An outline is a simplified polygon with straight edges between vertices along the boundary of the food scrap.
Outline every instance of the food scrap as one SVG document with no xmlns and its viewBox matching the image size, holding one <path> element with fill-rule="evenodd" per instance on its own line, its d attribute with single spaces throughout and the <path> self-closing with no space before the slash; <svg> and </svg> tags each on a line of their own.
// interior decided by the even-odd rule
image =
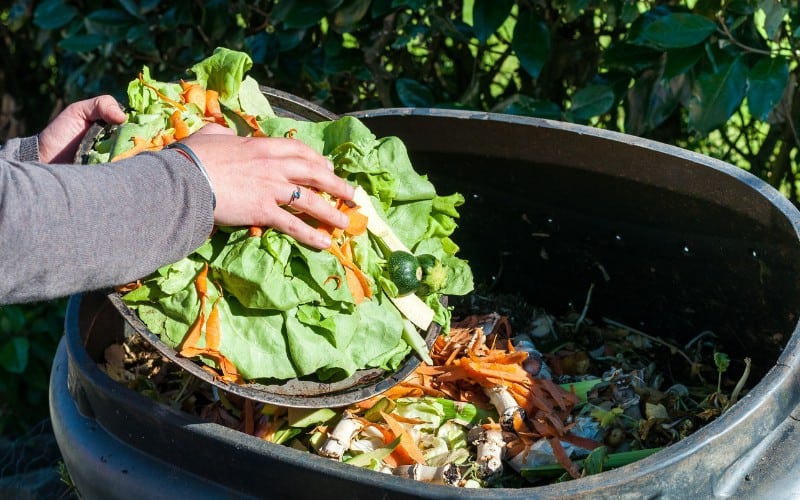
<svg viewBox="0 0 800 500">
<path fill-rule="evenodd" d="M 154 370 L 150 346 L 140 342 L 135 351 L 147 361 L 128 361 L 125 371 L 106 362 L 105 370 L 122 383 L 209 420 L 277 444 L 289 446 L 329 459 L 412 480 L 458 487 L 526 487 L 581 477 L 638 461 L 684 438 L 721 413 L 735 396 L 697 379 L 694 386 L 675 383 L 666 388 L 658 366 L 664 358 L 652 344 L 640 342 L 642 332 L 612 323 L 602 326 L 583 318 L 576 337 L 574 317 L 557 318 L 536 309 L 527 325 L 513 327 L 510 317 L 496 313 L 468 314 L 453 321 L 450 332 L 439 336 L 430 350 L 430 365 L 420 365 L 399 384 L 369 399 L 343 408 L 299 409 L 256 403 L 211 387 L 195 378 L 187 383 L 187 374 L 166 364 Z M 576 338 L 605 338 L 605 349 L 629 353 L 629 362 L 617 357 L 615 364 L 599 351 L 588 354 L 586 364 L 578 367 L 570 360 L 579 349 Z M 712 359 L 693 358 L 710 370 L 722 368 L 719 355 Z M 734 390 L 737 395 L 746 381 L 746 372 Z M 137 365 L 145 365 L 143 373 L 133 375 Z M 675 361 L 684 361 L 683 354 L 673 353 Z M 544 348 L 551 339 L 556 347 Z"/>
</svg>

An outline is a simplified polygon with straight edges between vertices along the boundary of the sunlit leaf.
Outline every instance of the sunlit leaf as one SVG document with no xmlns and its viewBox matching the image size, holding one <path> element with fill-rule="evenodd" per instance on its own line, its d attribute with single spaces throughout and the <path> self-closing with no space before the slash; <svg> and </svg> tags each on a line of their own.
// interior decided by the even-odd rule
<svg viewBox="0 0 800 500">
<path fill-rule="evenodd" d="M 716 24 L 707 18 L 695 14 L 685 13 L 674 13 L 661 17 L 646 25 L 643 29 L 641 35 L 645 42 L 655 47 L 664 49 L 690 47 L 699 44 L 707 39 L 716 29 Z"/>
<path fill-rule="evenodd" d="M 30 347 L 28 339 L 25 337 L 15 336 L 10 339 L 0 347 L 0 366 L 9 372 L 18 374 L 24 372 L 28 365 L 29 353 Z"/>
<path fill-rule="evenodd" d="M 512 45 L 521 65 L 533 78 L 537 78 L 550 56 L 551 46 L 549 27 L 536 13 L 525 11 L 519 15 L 514 31 Z"/>
<path fill-rule="evenodd" d="M 609 110 L 616 101 L 613 90 L 610 86 L 602 84 L 595 84 L 584 88 L 577 92 L 572 99 L 572 105 L 569 110 L 569 114 L 573 120 L 580 121 L 584 121 L 596 116 L 601 115 Z"/>
<path fill-rule="evenodd" d="M 753 116 L 760 120 L 766 120 L 772 110 L 781 99 L 789 79 L 789 71 L 788 62 L 783 57 L 764 57 L 756 63 L 750 71 L 748 77 L 748 86 L 747 95 L 748 107 Z"/>
<path fill-rule="evenodd" d="M 475 0 L 473 7 L 473 28 L 475 36 L 480 44 L 484 43 L 492 36 L 508 17 L 514 2 L 513 0 Z"/>
<path fill-rule="evenodd" d="M 332 21 L 332 25 L 337 32 L 348 32 L 352 30 L 367 13 L 370 6 L 371 0 L 346 0 L 334 13 Z"/>
<path fill-rule="evenodd" d="M 434 102 L 434 96 L 430 89 L 425 85 L 415 80 L 408 78 L 401 78 L 396 81 L 395 87 L 400 101 L 403 106 L 410 107 L 430 107 Z"/>
<path fill-rule="evenodd" d="M 731 62 L 721 65 L 716 73 L 705 73 L 698 76 L 693 87 L 692 97 L 689 103 L 689 124 L 692 129 L 705 136 L 711 131 L 723 125 L 741 103 L 745 94 L 747 79 L 747 69 L 741 59 L 737 58 Z"/>
<path fill-rule="evenodd" d="M 773 40 L 777 35 L 786 15 L 787 11 L 778 0 L 758 0 L 758 9 L 754 17 L 758 26 L 763 27 L 765 35 L 768 39 Z"/>
</svg>

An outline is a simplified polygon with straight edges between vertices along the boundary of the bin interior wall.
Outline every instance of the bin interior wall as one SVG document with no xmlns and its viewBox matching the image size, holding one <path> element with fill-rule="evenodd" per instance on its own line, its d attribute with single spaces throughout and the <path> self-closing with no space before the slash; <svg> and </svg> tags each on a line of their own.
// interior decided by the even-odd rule
<svg viewBox="0 0 800 500">
<path fill-rule="evenodd" d="M 592 285 L 587 317 L 598 323 L 605 318 L 684 343 L 707 330 L 719 336 L 732 359 L 753 358 L 755 376 L 765 373 L 775 362 L 795 328 L 800 300 L 797 234 L 790 220 L 765 196 L 748 185 L 747 176 L 736 177 L 699 163 L 703 158 L 688 152 L 659 151 L 609 138 L 575 134 L 566 129 L 538 128 L 521 135 L 522 127 L 504 127 L 503 123 L 411 116 L 361 117 L 378 136 L 397 135 L 405 142 L 417 170 L 428 175 L 442 195 L 457 191 L 466 196 L 454 238 L 474 269 L 479 290 L 521 294 L 531 303 L 557 315 L 582 310 Z"/>
</svg>

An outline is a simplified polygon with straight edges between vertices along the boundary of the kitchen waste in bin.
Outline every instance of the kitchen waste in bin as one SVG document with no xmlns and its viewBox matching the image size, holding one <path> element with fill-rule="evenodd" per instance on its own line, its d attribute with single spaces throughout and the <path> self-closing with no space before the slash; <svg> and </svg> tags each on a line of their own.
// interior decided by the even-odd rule
<svg viewBox="0 0 800 500">
<path fill-rule="evenodd" d="M 403 381 L 370 399 L 342 407 L 302 409 L 259 403 L 204 383 L 188 374 L 135 336 L 107 348 L 102 369 L 115 380 L 150 397 L 200 417 L 259 438 L 351 464 L 422 481 L 462 487 L 521 487 L 595 474 L 639 460 L 685 438 L 721 414 L 743 394 L 749 371 L 749 360 L 731 360 L 716 348 L 721 347 L 713 332 L 703 332 L 685 346 L 605 318 L 599 325 L 586 314 L 590 304 L 559 318 L 526 303 L 520 296 L 476 293 L 455 305 L 457 317 L 449 333 L 438 336 L 431 349 L 433 365 L 418 365 Z"/>
</svg>

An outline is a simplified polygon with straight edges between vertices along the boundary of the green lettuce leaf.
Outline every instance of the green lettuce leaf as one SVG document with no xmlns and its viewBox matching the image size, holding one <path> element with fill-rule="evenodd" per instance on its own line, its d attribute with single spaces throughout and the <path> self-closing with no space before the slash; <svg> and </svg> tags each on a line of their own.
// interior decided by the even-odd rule
<svg viewBox="0 0 800 500">
<path fill-rule="evenodd" d="M 219 102 L 231 108 L 239 109 L 238 99 L 239 89 L 247 71 L 252 67 L 252 60 L 248 54 L 221 47 L 217 47 L 212 55 L 191 67 L 190 71 L 196 75 L 198 81 L 204 88 L 216 90 L 219 94 Z"/>
</svg>

